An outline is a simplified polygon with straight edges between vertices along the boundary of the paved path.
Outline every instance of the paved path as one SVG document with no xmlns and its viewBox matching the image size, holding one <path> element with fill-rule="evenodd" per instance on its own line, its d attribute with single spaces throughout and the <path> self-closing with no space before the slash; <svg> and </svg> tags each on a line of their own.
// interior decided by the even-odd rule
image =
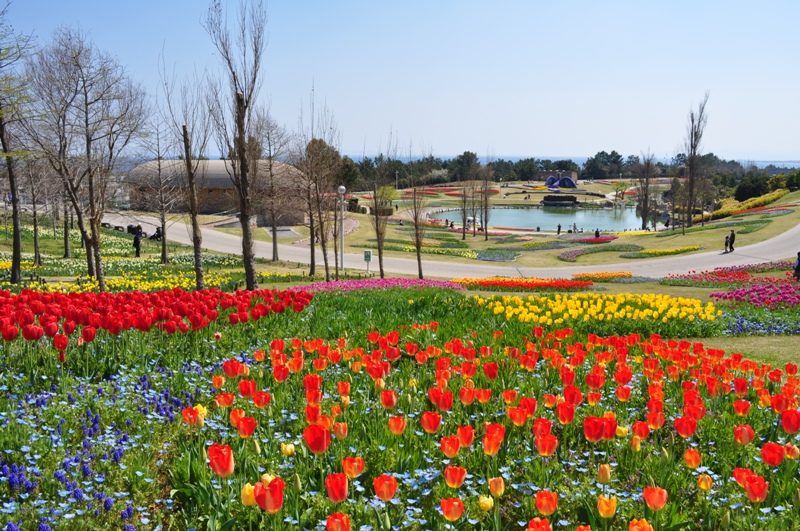
<svg viewBox="0 0 800 531">
<path fill-rule="evenodd" d="M 771 239 L 740 247 L 730 254 L 719 251 L 652 259 L 628 260 L 613 264 L 562 266 L 547 268 L 516 267 L 513 262 L 497 264 L 477 263 L 453 263 L 445 261 L 423 261 L 423 273 L 427 277 L 453 278 L 466 277 L 514 276 L 552 278 L 570 278 L 574 272 L 630 271 L 636 276 L 660 278 L 669 274 L 708 270 L 718 267 L 750 264 L 792 258 L 800 249 L 800 224 Z M 209 229 L 203 229 L 203 248 L 220 252 L 239 254 L 242 248 L 241 237 Z M 103 220 L 116 225 L 141 224 L 146 232 L 152 233 L 158 221 L 153 217 L 108 213 Z M 415 258 L 384 257 L 384 270 L 389 274 L 417 275 L 417 264 Z M 308 264 L 310 260 L 310 248 L 304 245 L 279 245 L 279 256 L 281 260 Z M 169 222 L 167 230 L 168 240 L 191 246 L 191 226 L 178 222 Z M 345 253 L 344 263 L 348 270 L 367 270 L 362 254 Z M 256 256 L 268 259 L 272 257 L 272 243 L 255 241 Z M 370 265 L 370 272 L 378 271 L 377 253 L 373 252 L 373 259 Z M 316 259 L 319 267 L 323 264 L 322 255 L 318 250 Z M 333 265 L 332 249 L 329 259 Z"/>
</svg>

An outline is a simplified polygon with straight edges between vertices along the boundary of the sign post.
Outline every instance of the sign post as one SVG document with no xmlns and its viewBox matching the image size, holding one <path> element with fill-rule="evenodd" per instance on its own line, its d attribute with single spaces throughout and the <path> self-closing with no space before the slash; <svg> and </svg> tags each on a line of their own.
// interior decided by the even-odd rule
<svg viewBox="0 0 800 531">
<path fill-rule="evenodd" d="M 364 261 L 366 262 L 367 266 L 367 274 L 369 274 L 369 268 L 371 260 L 372 252 L 371 250 L 364 250 Z"/>
</svg>

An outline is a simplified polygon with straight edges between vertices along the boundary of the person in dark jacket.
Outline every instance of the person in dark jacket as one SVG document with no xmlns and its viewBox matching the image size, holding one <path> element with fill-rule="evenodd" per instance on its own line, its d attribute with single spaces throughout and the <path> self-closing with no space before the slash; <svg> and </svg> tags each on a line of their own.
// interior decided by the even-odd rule
<svg viewBox="0 0 800 531">
<path fill-rule="evenodd" d="M 141 239 L 142 235 L 142 231 L 141 226 L 138 226 L 136 232 L 134 236 L 133 245 L 135 249 L 135 257 L 140 257 Z"/>
<path fill-rule="evenodd" d="M 734 251 L 735 233 L 735 232 L 732 228 L 729 238 L 729 249 L 732 253 Z"/>
</svg>

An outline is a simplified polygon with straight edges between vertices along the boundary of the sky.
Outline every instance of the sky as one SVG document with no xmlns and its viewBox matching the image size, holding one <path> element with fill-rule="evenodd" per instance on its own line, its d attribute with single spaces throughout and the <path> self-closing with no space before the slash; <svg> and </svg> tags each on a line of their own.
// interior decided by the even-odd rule
<svg viewBox="0 0 800 531">
<path fill-rule="evenodd" d="M 800 2 L 775 0 L 572 1 L 442 0 L 369 1 L 273 0 L 267 4 L 269 41 L 266 51 L 260 100 L 280 124 L 296 131 L 302 114 L 308 117 L 312 87 L 316 109 L 326 106 L 336 120 L 341 152 L 355 158 L 385 151 L 391 137 L 405 156 L 435 155 L 445 159 L 469 150 L 484 158 L 544 158 L 589 157 L 601 150 L 636 156 L 649 151 L 661 159 L 682 152 L 688 114 L 710 92 L 702 152 L 740 161 L 800 161 L 800 30 Z M 112 54 L 152 94 L 159 92 L 159 54 L 178 78 L 196 71 L 219 72 L 220 63 L 202 23 L 208 4 L 205 0 L 13 0 L 7 15 L 16 31 L 35 34 L 38 44 L 46 44 L 57 26 L 81 26 L 99 48 Z M 228 0 L 231 11 L 238 0 Z"/>
</svg>

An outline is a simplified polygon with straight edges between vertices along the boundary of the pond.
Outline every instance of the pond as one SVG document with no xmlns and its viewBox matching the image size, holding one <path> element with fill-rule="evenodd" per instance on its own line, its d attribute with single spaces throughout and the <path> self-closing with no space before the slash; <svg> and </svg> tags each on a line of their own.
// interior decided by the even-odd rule
<svg viewBox="0 0 800 531">
<path fill-rule="evenodd" d="M 536 228 L 538 226 L 544 231 L 555 231 L 560 223 L 563 233 L 572 228 L 573 224 L 587 232 L 592 232 L 596 229 L 605 232 L 610 231 L 637 230 L 641 229 L 641 218 L 637 213 L 635 208 L 593 209 L 552 207 L 540 208 L 491 208 L 488 223 L 490 227 Z M 446 218 L 460 222 L 460 210 L 439 213 L 435 216 L 441 219 Z"/>
</svg>

